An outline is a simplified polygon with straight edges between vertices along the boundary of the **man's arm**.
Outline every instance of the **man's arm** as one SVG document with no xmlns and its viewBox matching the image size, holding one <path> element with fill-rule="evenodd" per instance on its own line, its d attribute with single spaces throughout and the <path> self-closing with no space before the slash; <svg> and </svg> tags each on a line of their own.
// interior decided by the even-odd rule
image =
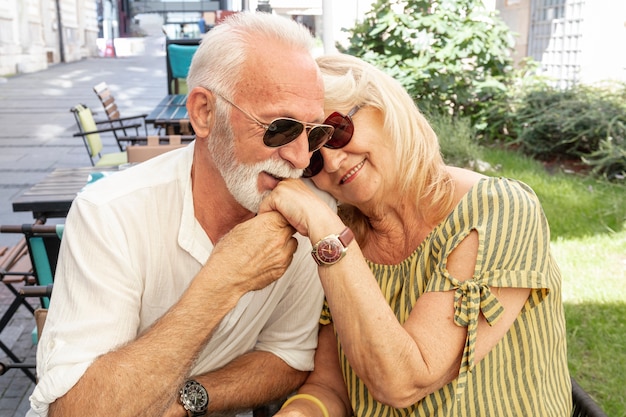
<svg viewBox="0 0 626 417">
<path fill-rule="evenodd" d="M 161 416 L 175 397 L 178 389 L 192 368 L 195 359 L 215 328 L 227 312 L 234 307 L 239 297 L 225 287 L 215 282 L 210 288 L 197 277 L 178 303 L 145 333 L 119 349 L 98 357 L 73 388 L 65 395 L 50 405 L 49 417 L 58 417 L 111 415 L 113 409 L 116 416 Z M 211 297 L 199 297 L 195 294 L 212 294 Z M 197 316 L 199 320 L 188 320 Z"/>
<path fill-rule="evenodd" d="M 283 274 L 290 262 L 297 245 L 292 235 L 293 231 L 279 214 L 268 216 L 258 216 L 236 227 L 215 246 L 212 255 L 177 303 L 151 327 L 136 339 L 121 347 L 97 358 L 73 387 L 63 396 L 50 405 L 49 417 L 94 416 L 110 416 L 113 412 L 117 417 L 155 416 L 162 415 L 176 398 L 178 389 L 189 375 L 197 357 L 222 319 L 237 303 L 243 294 L 265 287 Z"/>
<path fill-rule="evenodd" d="M 206 388 L 210 398 L 208 414 L 255 408 L 280 398 L 284 397 L 293 392 L 302 384 L 309 372 L 295 370 L 278 357 L 269 352 L 259 351 L 252 351 L 236 359 L 229 364 L 213 372 L 193 377 Z M 165 416 L 170 417 L 185 417 L 186 413 L 181 405 L 174 401 Z"/>
</svg>

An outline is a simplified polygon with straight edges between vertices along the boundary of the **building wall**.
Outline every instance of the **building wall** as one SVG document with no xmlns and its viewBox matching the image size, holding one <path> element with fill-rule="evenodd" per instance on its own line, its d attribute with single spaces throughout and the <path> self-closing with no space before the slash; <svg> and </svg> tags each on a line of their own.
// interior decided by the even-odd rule
<svg viewBox="0 0 626 417">
<path fill-rule="evenodd" d="M 582 24 L 582 30 L 580 66 L 580 71 L 579 80 L 586 83 L 593 83 L 605 80 L 615 80 L 626 81 L 626 1 L 606 0 L 588 1 Z"/>
<path fill-rule="evenodd" d="M 61 15 L 61 25 L 58 24 L 57 13 L 57 0 L 1 0 L 0 5 L 0 76 L 34 72 L 45 69 L 51 64 L 76 61 L 89 56 L 96 56 L 98 52 L 96 47 L 97 29 L 96 0 L 59 0 Z M 61 28 L 63 44 L 63 53 L 60 47 L 59 28 Z"/>
<path fill-rule="evenodd" d="M 514 62 L 520 63 L 528 54 L 528 36 L 530 24 L 530 0 L 496 0 L 495 7 L 499 12 L 502 19 L 512 31 L 515 37 L 515 47 L 513 53 Z"/>
<path fill-rule="evenodd" d="M 541 63 L 541 73 L 554 79 L 556 86 L 567 87 L 577 83 L 593 83 L 606 80 L 626 81 L 626 55 L 622 51 L 626 41 L 626 1 L 600 0 L 496 0 L 496 8 L 505 22 L 513 32 L 517 34 L 514 56 L 517 63 L 526 55 Z"/>
</svg>

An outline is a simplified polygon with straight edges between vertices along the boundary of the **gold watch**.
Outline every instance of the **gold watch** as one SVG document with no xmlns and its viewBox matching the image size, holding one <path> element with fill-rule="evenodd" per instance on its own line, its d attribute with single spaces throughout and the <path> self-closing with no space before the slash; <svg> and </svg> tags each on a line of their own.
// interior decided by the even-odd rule
<svg viewBox="0 0 626 417">
<path fill-rule="evenodd" d="M 347 251 L 347 248 L 354 238 L 354 235 L 350 228 L 346 227 L 340 234 L 336 235 L 335 234 L 327 236 L 314 245 L 311 252 L 314 259 L 318 265 L 331 265 L 336 263 L 344 257 Z"/>
</svg>

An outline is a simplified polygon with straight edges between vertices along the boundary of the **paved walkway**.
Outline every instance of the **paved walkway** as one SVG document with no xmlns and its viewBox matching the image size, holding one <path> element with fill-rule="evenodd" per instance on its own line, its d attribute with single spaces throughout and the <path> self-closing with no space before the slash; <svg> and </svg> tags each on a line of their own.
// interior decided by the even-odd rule
<svg viewBox="0 0 626 417">
<path fill-rule="evenodd" d="M 144 37 L 143 47 L 136 55 L 122 58 L 92 58 L 72 63 L 58 64 L 44 71 L 7 78 L 0 78 L 0 224 L 13 224 L 32 223 L 31 213 L 13 213 L 11 201 L 57 167 L 78 167 L 91 165 L 81 138 L 72 136 L 77 130 L 74 118 L 68 109 L 79 103 L 85 104 L 97 112 L 96 119 L 105 119 L 101 104 L 92 89 L 98 82 L 107 81 L 114 95 L 122 116 L 150 112 L 167 92 L 165 57 L 162 37 Z M 28 397 L 35 386 L 20 370 L 12 369 L 0 377 L 0 417 L 24 416 L 28 408 Z M 30 333 L 34 326 L 34 318 L 24 307 L 19 312 L 0 335 L 0 339 L 27 361 L 34 361 L 35 349 L 31 341 Z M 7 288 L 0 284 L 0 316 L 13 299 Z M 15 235 L 0 234 L 0 247 L 15 244 L 20 237 Z M 118 149 L 113 136 L 104 136 L 105 151 Z M 0 362 L 7 362 L 6 356 L 0 350 Z M 49 223 L 61 221 L 52 218 Z"/>
</svg>

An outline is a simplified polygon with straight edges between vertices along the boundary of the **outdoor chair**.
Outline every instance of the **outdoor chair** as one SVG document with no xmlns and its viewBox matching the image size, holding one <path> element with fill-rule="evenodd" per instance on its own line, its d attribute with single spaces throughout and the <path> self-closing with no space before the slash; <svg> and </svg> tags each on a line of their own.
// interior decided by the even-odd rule
<svg viewBox="0 0 626 417">
<path fill-rule="evenodd" d="M 111 124 L 108 121 L 96 122 L 90 109 L 86 105 L 78 104 L 69 110 L 74 114 L 79 131 L 72 136 L 79 136 L 82 138 L 91 162 L 92 166 L 118 166 L 127 163 L 127 156 L 125 152 L 102 153 L 103 147 L 103 143 L 100 134 L 105 132 L 124 131 L 125 127 L 112 127 L 98 128 L 104 124 Z"/>
<path fill-rule="evenodd" d="M 20 286 L 34 283 L 34 278 L 28 258 L 28 253 L 25 240 L 23 237 L 18 243 L 9 248 L 3 248 L 0 252 L 0 276 L 2 279 L 2 283 L 10 292 L 13 298 L 0 319 L 0 333 L 4 332 L 7 327 L 20 307 L 24 307 L 33 315 L 35 310 L 33 306 L 19 294 Z M 14 347 L 0 340 L 0 348 L 4 353 L 8 359 L 14 363 L 21 363 L 23 359 L 19 357 L 17 352 L 14 352 Z M 35 375 L 27 368 L 23 369 L 24 374 L 32 380 Z M 0 369 L 0 374 L 4 373 Z"/>
<path fill-rule="evenodd" d="M 168 94 L 178 94 L 181 92 L 180 85 L 180 79 L 186 79 L 193 56 L 199 46 L 200 39 L 166 39 L 166 57 L 168 89 Z"/>
<path fill-rule="evenodd" d="M 21 266 L 21 272 L 15 272 L 32 278 L 25 281 L 23 286 L 18 290 L 13 286 L 15 297 L 11 305 L 0 320 L 0 331 L 4 330 L 19 307 L 23 305 L 33 314 L 38 325 L 32 332 L 33 343 L 37 344 L 40 329 L 41 317 L 49 305 L 49 302 L 64 225 L 43 225 L 38 222 L 34 224 L 10 225 L 0 226 L 0 232 L 9 233 L 24 234 L 17 246 L 17 251 L 24 251 L 24 246 L 30 262 Z M 35 376 L 31 370 L 35 364 L 24 363 L 15 352 L 8 348 L 4 343 L 0 342 L 0 347 L 14 363 L 8 364 L 0 364 L 0 376 L 9 369 L 16 368 L 21 369 L 32 381 L 36 382 Z M 35 309 L 26 299 L 34 297 L 39 298 L 40 308 Z"/>
<path fill-rule="evenodd" d="M 572 417 L 608 417 L 605 413 L 583 388 L 571 377 L 572 384 L 572 388 L 573 410 Z"/>
<path fill-rule="evenodd" d="M 183 136 L 179 135 L 159 136 L 148 136 L 146 139 L 148 144 L 142 145 L 132 145 L 127 147 L 128 163 L 137 163 L 142 162 L 169 151 L 186 146 L 186 144 L 182 142 Z M 194 136 L 185 136 L 188 142 Z"/>
<path fill-rule="evenodd" d="M 5 363 L 0 362 L 0 375 L 4 374 L 11 369 L 21 369 L 33 382 L 37 383 L 37 378 L 30 370 L 36 368 L 36 364 L 33 362 L 19 362 Z M 35 285 L 25 287 L 20 290 L 21 297 L 25 299 L 29 297 L 43 298 L 42 297 L 51 298 L 53 285 L 51 284 L 46 286 Z M 48 309 L 41 307 L 34 310 L 34 315 L 36 326 L 33 332 L 35 333 L 34 340 L 38 340 L 41 336 L 47 315 Z"/>
<path fill-rule="evenodd" d="M 138 135 L 141 127 L 143 134 L 148 135 L 147 126 L 145 122 L 146 114 L 141 114 L 133 116 L 122 117 L 120 113 L 114 97 L 109 88 L 107 82 L 102 82 L 92 87 L 98 97 L 103 107 L 109 121 L 112 127 L 122 127 L 121 131 L 114 130 L 113 133 L 117 140 L 120 151 L 124 151 L 123 141 L 120 141 L 120 136 Z"/>
<path fill-rule="evenodd" d="M 18 233 L 23 235 L 30 261 L 30 266 L 29 273 L 34 277 L 34 281 L 28 282 L 25 285 L 33 285 L 31 284 L 46 286 L 53 283 L 60 246 L 60 242 L 63 234 L 64 228 L 64 224 L 48 225 L 36 223 L 34 224 L 12 225 L 6 225 L 0 226 L 0 232 L 5 233 Z M 47 308 L 50 300 L 46 297 L 42 297 L 40 301 L 42 307 Z"/>
<path fill-rule="evenodd" d="M 193 129 L 189 119 L 181 119 L 174 123 L 169 123 L 165 130 L 168 135 L 181 135 L 185 136 L 194 135 Z"/>
</svg>

